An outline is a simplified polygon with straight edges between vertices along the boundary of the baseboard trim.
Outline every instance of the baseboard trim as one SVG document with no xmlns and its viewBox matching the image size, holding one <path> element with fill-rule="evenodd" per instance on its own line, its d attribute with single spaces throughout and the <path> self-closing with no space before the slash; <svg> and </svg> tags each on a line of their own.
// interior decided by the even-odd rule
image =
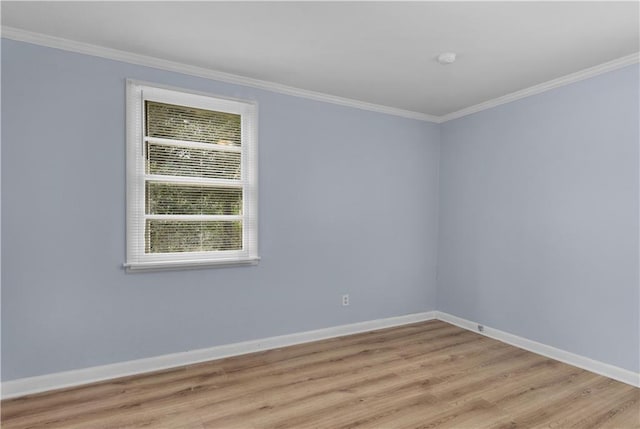
<svg viewBox="0 0 640 429">
<path fill-rule="evenodd" d="M 478 332 L 478 323 L 439 311 L 425 312 L 336 326 L 327 328 L 224 345 L 99 366 L 13 380 L 1 383 L 2 399 L 8 399 L 96 382 L 184 366 L 212 360 L 338 337 L 424 321 L 437 319 L 523 349 L 614 379 L 640 388 L 640 374 L 563 350 L 496 329 L 485 326 L 483 332 Z"/>
<path fill-rule="evenodd" d="M 305 343 L 424 321 L 435 319 L 436 311 L 432 311 L 361 322 L 321 329 L 230 344 L 195 350 L 93 367 L 13 380 L 1 383 L 2 399 L 9 399 L 42 392 L 75 386 L 127 376 L 140 374 L 178 367 L 223 358 Z"/>
<path fill-rule="evenodd" d="M 640 374 L 612 365 L 595 360 L 544 344 L 522 337 L 490 327 L 484 326 L 483 332 L 478 332 L 478 323 L 449 314 L 444 312 L 436 311 L 436 318 L 440 320 L 503 342 L 570 365 L 629 384 L 636 387 L 640 387 Z"/>
</svg>

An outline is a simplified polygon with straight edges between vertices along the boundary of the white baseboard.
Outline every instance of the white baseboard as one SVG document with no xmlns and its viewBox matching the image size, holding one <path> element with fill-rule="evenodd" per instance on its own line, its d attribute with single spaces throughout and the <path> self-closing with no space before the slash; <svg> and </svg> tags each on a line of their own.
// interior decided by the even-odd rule
<svg viewBox="0 0 640 429">
<path fill-rule="evenodd" d="M 183 366 L 223 358 L 321 340 L 423 321 L 437 319 L 509 344 L 634 386 L 640 387 L 640 374 L 625 369 L 601 362 L 486 326 L 483 332 L 478 332 L 478 323 L 439 311 L 426 312 L 337 326 L 328 328 L 225 345 L 202 349 L 87 368 L 13 380 L 1 383 L 2 400 L 52 390 L 70 387 L 127 376 Z"/>
<path fill-rule="evenodd" d="M 431 311 L 368 321 L 303 332 L 236 343 L 208 348 L 129 361 L 106 365 L 13 380 L 1 383 L 2 399 L 6 399 L 63 388 L 177 367 L 228 357 L 332 338 L 423 321 L 435 319 L 436 311 Z"/>
<path fill-rule="evenodd" d="M 528 339 L 496 329 L 485 326 L 483 332 L 478 332 L 478 323 L 467 320 L 444 312 L 436 311 L 436 318 L 449 323 L 517 347 L 523 349 L 596 373 L 631 385 L 636 387 L 640 387 L 640 373 L 636 373 L 632 371 L 598 361 Z"/>
</svg>

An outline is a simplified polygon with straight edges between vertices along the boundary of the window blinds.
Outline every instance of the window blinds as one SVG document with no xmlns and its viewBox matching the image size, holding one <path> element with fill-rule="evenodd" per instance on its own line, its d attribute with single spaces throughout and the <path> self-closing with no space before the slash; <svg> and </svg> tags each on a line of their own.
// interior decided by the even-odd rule
<svg viewBox="0 0 640 429">
<path fill-rule="evenodd" d="M 128 193 L 128 241 L 127 266 L 133 269 L 149 267 L 195 264 L 249 262 L 257 260 L 257 174 L 255 130 L 255 108 L 254 104 L 139 85 L 129 82 L 128 97 L 129 140 L 127 189 Z"/>
</svg>

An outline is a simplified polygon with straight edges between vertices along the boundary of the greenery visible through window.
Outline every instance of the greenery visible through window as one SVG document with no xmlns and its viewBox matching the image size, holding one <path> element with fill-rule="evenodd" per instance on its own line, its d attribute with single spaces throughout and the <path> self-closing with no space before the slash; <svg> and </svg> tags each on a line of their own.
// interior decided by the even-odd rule
<svg viewBox="0 0 640 429">
<path fill-rule="evenodd" d="M 155 102 L 146 101 L 147 136 L 199 142 L 241 146 L 241 119 L 240 115 L 229 113 L 219 112 Z"/>
<path fill-rule="evenodd" d="M 157 144 L 151 140 L 146 142 L 146 170 L 148 174 L 172 176 L 238 180 L 241 176 L 241 153 L 216 150 L 217 146 L 241 146 L 241 119 L 239 115 L 148 101 L 145 103 L 147 136 L 180 141 L 211 144 L 211 150 L 181 145 L 176 141 L 173 145 Z M 238 221 L 201 221 L 156 219 L 146 221 L 145 253 L 154 253 L 235 250 L 242 249 L 242 223 Z M 207 185 L 185 185 L 168 182 L 146 181 L 146 215 L 242 215 L 242 187 L 219 187 Z"/>
</svg>

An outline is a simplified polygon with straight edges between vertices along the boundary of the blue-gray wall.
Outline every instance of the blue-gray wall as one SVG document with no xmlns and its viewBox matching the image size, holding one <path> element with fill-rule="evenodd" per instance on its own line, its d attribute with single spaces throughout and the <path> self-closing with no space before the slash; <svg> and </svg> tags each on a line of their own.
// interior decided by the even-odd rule
<svg viewBox="0 0 640 429">
<path fill-rule="evenodd" d="M 635 65 L 443 124 L 441 158 L 438 309 L 468 319 L 572 352 L 634 371 L 640 370 L 639 294 L 638 263 L 639 146 L 638 69 Z"/>
<path fill-rule="evenodd" d="M 439 130 L 437 125 L 202 79 L 3 39 L 2 48 L 2 379 L 6 380 L 135 359 L 241 341 L 435 309 Z M 125 256 L 125 78 L 132 78 L 227 96 L 259 101 L 260 265 L 252 267 L 126 274 L 121 267 Z M 341 307 L 341 294 L 350 293 L 351 306 Z"/>
<path fill-rule="evenodd" d="M 627 369 L 639 370 L 638 209 L 638 66 L 630 67 L 449 122 L 440 126 L 11 41 L 2 40 L 2 380 L 8 380 L 361 321 L 437 309 Z M 133 78 L 259 102 L 260 207 L 260 266 L 252 267 L 127 274 L 121 269 L 125 250 L 124 79 Z M 340 295 L 350 293 L 352 306 L 340 307 Z M 436 258 L 440 277 L 436 286 Z"/>
</svg>

